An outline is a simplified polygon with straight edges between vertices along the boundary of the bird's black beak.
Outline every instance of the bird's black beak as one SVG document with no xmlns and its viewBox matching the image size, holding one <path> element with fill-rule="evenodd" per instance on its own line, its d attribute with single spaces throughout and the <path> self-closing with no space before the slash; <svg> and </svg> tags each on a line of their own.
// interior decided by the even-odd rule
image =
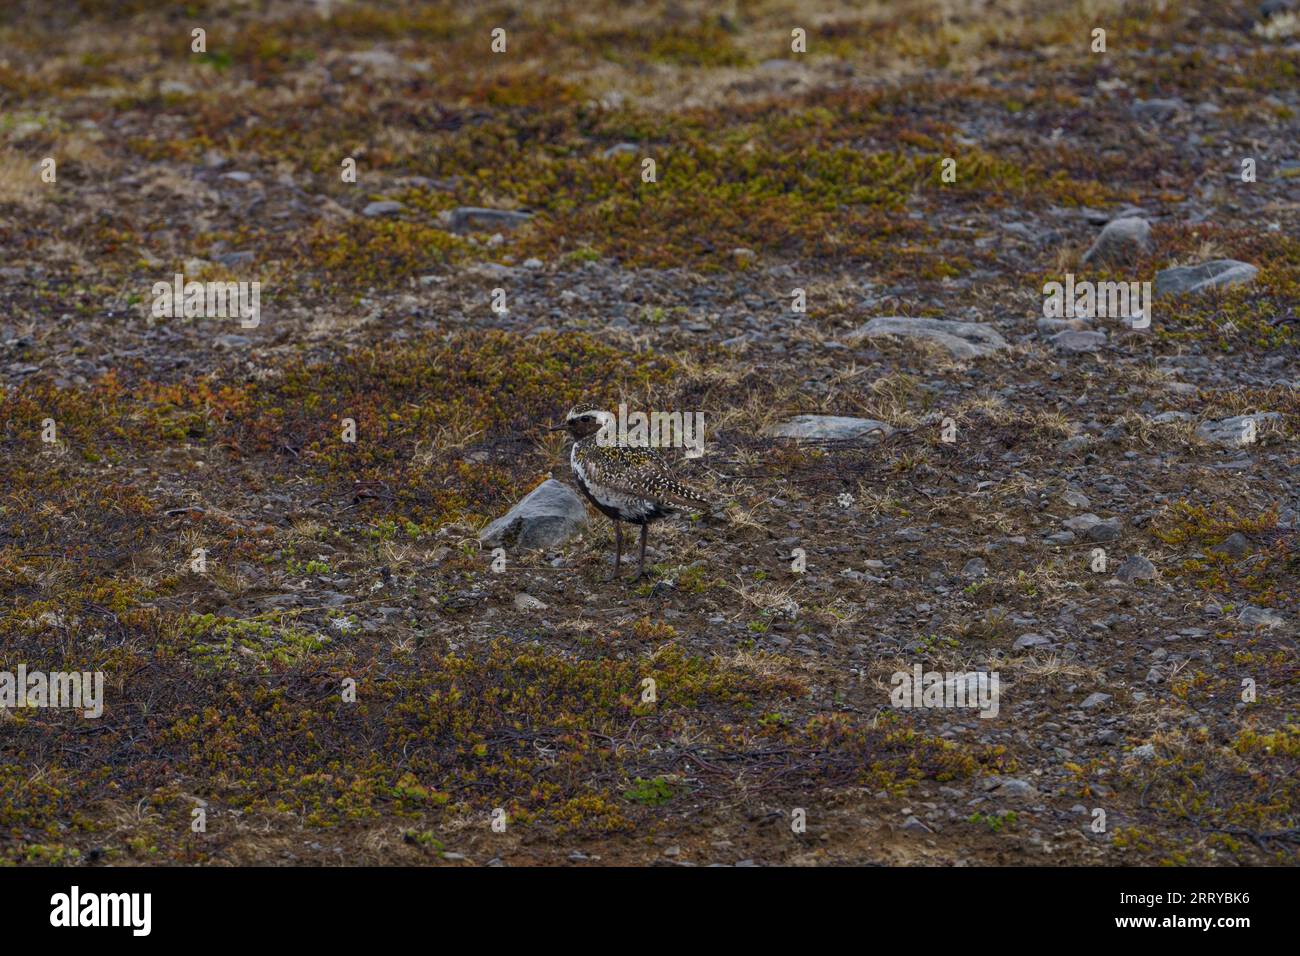
<svg viewBox="0 0 1300 956">
<path fill-rule="evenodd" d="M 553 426 L 545 430 L 550 432 L 563 431 L 567 430 L 567 426 L 563 424 L 557 426 Z"/>
</svg>

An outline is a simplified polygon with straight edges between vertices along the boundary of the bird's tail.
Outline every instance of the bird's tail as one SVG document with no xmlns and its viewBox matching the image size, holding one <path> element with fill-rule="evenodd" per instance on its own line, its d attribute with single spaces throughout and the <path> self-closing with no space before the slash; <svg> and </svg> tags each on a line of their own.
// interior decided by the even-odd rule
<svg viewBox="0 0 1300 956">
<path fill-rule="evenodd" d="M 664 489 L 670 498 L 674 499 L 680 504 L 698 511 L 709 513 L 713 512 L 722 507 L 719 503 L 676 480 L 668 479 L 665 483 Z"/>
</svg>

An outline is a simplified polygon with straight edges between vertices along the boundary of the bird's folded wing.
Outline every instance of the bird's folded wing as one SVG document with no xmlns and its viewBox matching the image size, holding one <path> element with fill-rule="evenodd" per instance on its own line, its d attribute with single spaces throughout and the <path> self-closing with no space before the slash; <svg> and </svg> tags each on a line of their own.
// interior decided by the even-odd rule
<svg viewBox="0 0 1300 956">
<path fill-rule="evenodd" d="M 711 506 L 705 497 L 672 477 L 657 454 L 652 449 L 625 447 L 614 448 L 608 459 L 584 462 L 584 467 L 591 481 L 622 494 L 697 508 Z"/>
</svg>

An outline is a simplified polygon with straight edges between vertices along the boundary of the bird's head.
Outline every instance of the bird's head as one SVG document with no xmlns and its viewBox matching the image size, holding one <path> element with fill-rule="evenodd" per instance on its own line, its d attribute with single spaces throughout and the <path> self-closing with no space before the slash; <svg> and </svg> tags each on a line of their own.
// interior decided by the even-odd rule
<svg viewBox="0 0 1300 956">
<path fill-rule="evenodd" d="M 579 404 L 570 409 L 566 415 L 562 424 L 552 427 L 551 431 L 567 431 L 576 441 L 595 433 L 607 425 L 612 429 L 616 423 L 612 413 L 586 404 Z"/>
</svg>

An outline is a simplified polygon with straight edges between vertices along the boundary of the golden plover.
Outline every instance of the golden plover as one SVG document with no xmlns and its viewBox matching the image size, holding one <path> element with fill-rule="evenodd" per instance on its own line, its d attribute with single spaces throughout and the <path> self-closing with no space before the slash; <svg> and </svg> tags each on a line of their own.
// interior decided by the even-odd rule
<svg viewBox="0 0 1300 956">
<path fill-rule="evenodd" d="M 621 522 L 625 522 L 641 526 L 637 580 L 645 576 L 644 567 L 648 524 L 673 513 L 673 503 L 703 511 L 712 505 L 707 498 L 672 477 L 653 448 L 616 444 L 615 439 L 615 419 L 611 412 L 580 404 L 568 412 L 563 423 L 550 431 L 566 430 L 574 440 L 570 456 L 571 467 L 579 488 L 585 497 L 614 523 L 616 554 L 611 580 L 618 575 L 622 552 Z M 598 441 L 598 433 L 607 422 L 608 442 Z"/>
</svg>

